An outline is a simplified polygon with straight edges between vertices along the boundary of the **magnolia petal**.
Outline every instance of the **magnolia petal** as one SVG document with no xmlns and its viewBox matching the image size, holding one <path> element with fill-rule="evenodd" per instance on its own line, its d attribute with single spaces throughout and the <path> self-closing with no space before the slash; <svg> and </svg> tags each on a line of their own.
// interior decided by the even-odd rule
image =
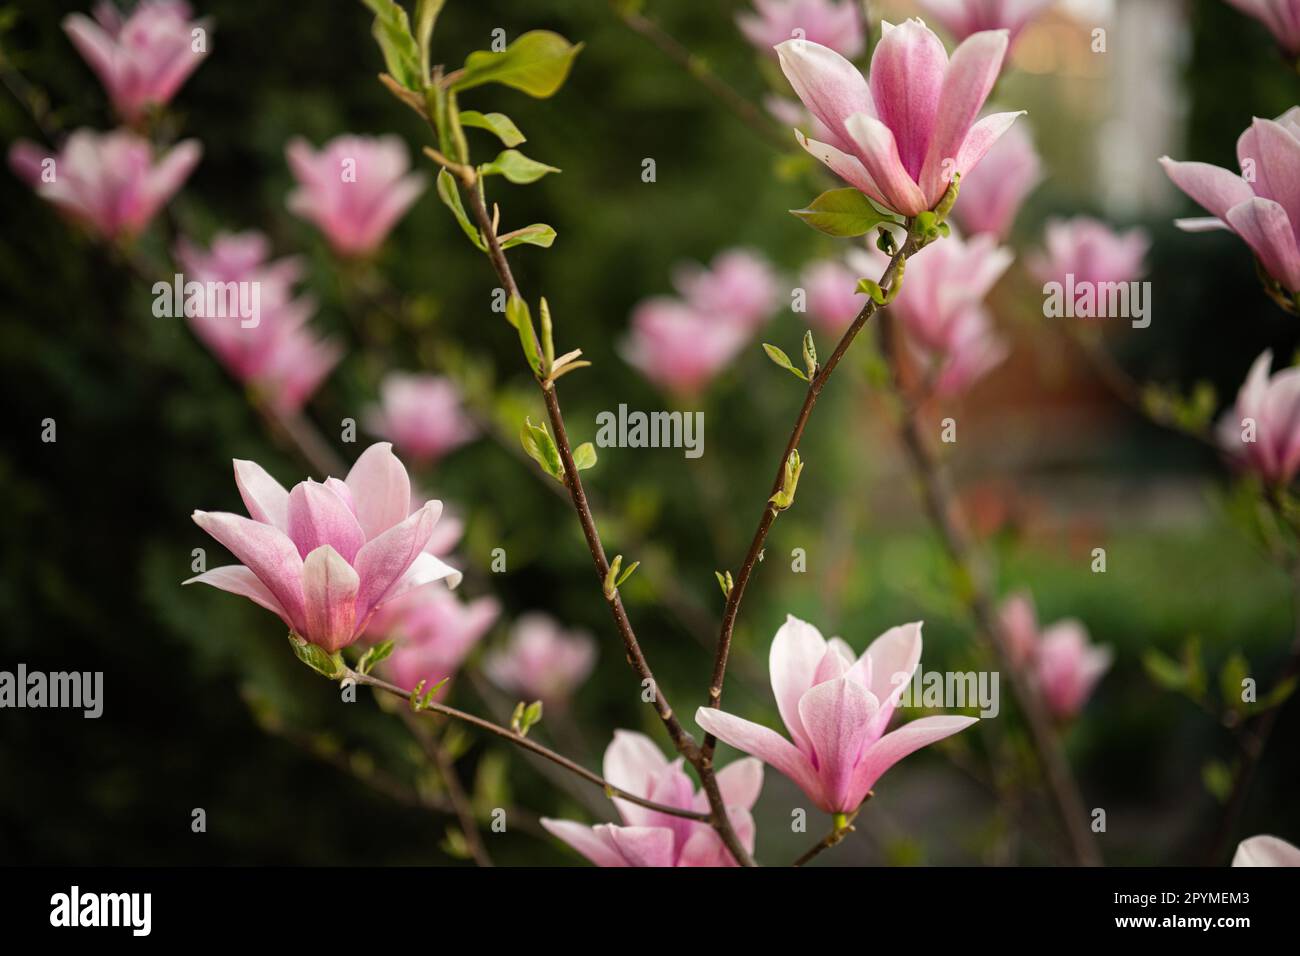
<svg viewBox="0 0 1300 956">
<path fill-rule="evenodd" d="M 405 468 L 393 453 L 391 443 L 381 442 L 372 445 L 363 452 L 347 475 L 346 482 L 352 493 L 357 518 L 368 540 L 372 540 L 408 517 L 411 499 L 409 478 Z"/>
<path fill-rule="evenodd" d="M 879 700 L 861 684 L 846 678 L 838 678 L 813 687 L 799 701 L 799 712 L 814 749 L 818 777 L 821 783 L 824 798 L 833 811 L 852 811 L 861 802 L 861 798 L 853 799 L 854 772 L 874 717 L 879 709 Z"/>
<path fill-rule="evenodd" d="M 963 730 L 976 722 L 979 718 L 951 715 L 918 718 L 885 735 L 866 749 L 862 755 L 854 776 L 852 791 L 859 803 L 888 769 L 908 755 L 925 746 Z"/>
<path fill-rule="evenodd" d="M 262 607 L 273 612 L 282 619 L 289 628 L 294 627 L 287 613 L 271 591 L 250 569 L 241 565 L 228 565 L 211 569 L 201 574 L 186 580 L 182 584 L 204 583 L 224 591 L 246 597 Z"/>
<path fill-rule="evenodd" d="M 361 580 L 356 570 L 330 545 L 325 544 L 311 551 L 304 561 L 303 588 L 306 605 L 307 633 L 302 636 L 332 653 L 351 643 L 355 632 L 356 616 L 356 600 Z"/>
<path fill-rule="evenodd" d="M 541 818 L 539 822 L 551 834 L 566 843 L 598 867 L 627 867 L 628 863 L 609 841 L 597 834 L 594 828 L 572 821 Z"/>
<path fill-rule="evenodd" d="M 696 721 L 705 731 L 772 766 L 795 782 L 820 808 L 830 810 L 824 803 L 816 773 L 808 758 L 787 740 L 768 728 L 716 709 L 700 707 L 696 715 Z"/>
<path fill-rule="evenodd" d="M 252 461 L 235 459 L 233 463 L 237 487 L 251 518 L 257 521 L 268 524 L 286 532 L 288 528 L 288 510 L 289 492 L 261 466 Z"/>
</svg>

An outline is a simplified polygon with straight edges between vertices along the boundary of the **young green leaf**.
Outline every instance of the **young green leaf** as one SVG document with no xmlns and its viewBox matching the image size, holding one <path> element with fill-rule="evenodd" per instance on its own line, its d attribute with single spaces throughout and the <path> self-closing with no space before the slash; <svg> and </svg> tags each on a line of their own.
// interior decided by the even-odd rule
<svg viewBox="0 0 1300 956">
<path fill-rule="evenodd" d="M 414 34 L 418 51 L 422 77 L 428 77 L 430 68 L 430 46 L 437 18 L 445 4 L 445 0 L 417 0 L 415 11 L 416 24 Z"/>
<path fill-rule="evenodd" d="M 536 161 L 513 149 L 503 150 L 492 162 L 480 166 L 480 172 L 485 175 L 500 174 L 512 183 L 527 184 L 534 182 L 551 172 L 561 172 L 558 168 Z"/>
<path fill-rule="evenodd" d="M 394 640 L 386 640 L 367 649 L 360 659 L 356 670 L 363 674 L 369 674 L 376 665 L 389 657 L 394 649 L 395 644 Z"/>
<path fill-rule="evenodd" d="M 437 192 L 441 200 L 452 212 L 456 220 L 472 243 L 481 251 L 487 252 L 487 246 L 478 230 L 470 220 L 464 208 L 456 185 L 455 178 L 444 168 L 439 174 L 436 182 Z"/>
<path fill-rule="evenodd" d="M 883 223 L 894 223 L 894 219 L 876 209 L 861 192 L 853 187 L 828 190 L 818 196 L 804 209 L 789 210 L 793 214 L 813 228 L 828 235 L 843 238 L 861 236 Z"/>
<path fill-rule="evenodd" d="M 811 330 L 806 330 L 803 342 L 803 358 L 808 379 L 811 379 L 816 373 L 818 366 L 817 352 L 813 335 Z"/>
<path fill-rule="evenodd" d="M 864 278 L 859 280 L 858 284 L 855 292 L 867 294 L 878 305 L 886 304 L 887 298 L 886 294 L 877 282 L 870 279 Z"/>
<path fill-rule="evenodd" d="M 498 237 L 502 250 L 508 249 L 521 244 L 529 244 L 545 248 L 549 248 L 555 240 L 557 234 L 553 227 L 543 223 L 536 223 L 502 235 Z"/>
<path fill-rule="evenodd" d="M 382 51 L 388 72 L 406 88 L 418 91 L 424 88 L 426 74 L 422 75 L 420 51 L 410 29 L 409 19 L 404 8 L 394 0 L 362 0 L 375 15 L 372 32 Z"/>
<path fill-rule="evenodd" d="M 767 355 L 776 365 L 789 371 L 794 375 L 802 380 L 807 381 L 807 377 L 805 373 L 794 367 L 788 355 L 778 347 L 767 343 L 762 343 L 762 347 Z"/>
<path fill-rule="evenodd" d="M 597 462 L 597 455 L 594 446 L 591 442 L 586 442 L 579 445 L 573 452 L 573 456 L 575 467 L 580 471 L 587 470 L 594 466 Z"/>
<path fill-rule="evenodd" d="M 539 463 L 545 472 L 558 481 L 564 482 L 564 468 L 556 446 L 545 425 L 534 425 L 530 418 L 526 418 L 520 434 L 521 442 L 527 454 Z"/>
<path fill-rule="evenodd" d="M 460 113 L 460 119 L 463 126 L 484 129 L 494 133 L 505 147 L 515 147 L 526 141 L 526 138 L 510 118 L 503 113 L 495 112 L 485 114 L 477 111 L 465 110 Z"/>
<path fill-rule="evenodd" d="M 560 35 L 550 31 L 537 30 L 524 33 L 501 52 L 475 51 L 469 54 L 461 71 L 451 77 L 453 90 L 465 90 L 493 81 L 521 91 L 535 98 L 547 98 L 554 94 L 564 82 L 574 59 L 583 44 L 572 45 Z"/>
</svg>

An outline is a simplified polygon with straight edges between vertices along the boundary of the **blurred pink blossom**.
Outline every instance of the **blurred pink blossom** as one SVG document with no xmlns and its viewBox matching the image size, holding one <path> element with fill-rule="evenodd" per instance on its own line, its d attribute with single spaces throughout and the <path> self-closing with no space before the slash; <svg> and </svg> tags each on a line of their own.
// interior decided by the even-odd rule
<svg viewBox="0 0 1300 956">
<path fill-rule="evenodd" d="M 278 615 L 294 634 L 332 654 L 354 642 L 369 625 L 373 614 L 388 601 L 437 581 L 460 579 L 452 568 L 423 551 L 441 514 L 441 502 L 433 501 L 411 514 L 408 473 L 385 442 L 365 450 L 342 482 L 333 476 L 320 483 L 307 479 L 288 491 L 255 462 L 235 460 L 235 481 L 250 516 L 196 511 L 193 520 L 234 554 L 243 563 L 214 568 L 184 582 L 202 582 L 245 597 Z"/>
<path fill-rule="evenodd" d="M 456 674 L 466 658 L 499 617 L 500 606 L 494 598 L 486 597 L 465 601 L 446 589 L 423 588 L 388 603 L 376 613 L 367 630 L 366 638 L 395 640 L 396 645 L 390 657 L 380 665 L 394 683 L 406 690 L 414 689 L 422 679 L 427 689 Z M 445 686 L 436 697 L 441 700 L 447 690 Z"/>
<path fill-rule="evenodd" d="M 918 19 L 895 25 L 884 22 L 882 39 L 873 52 L 869 81 L 851 62 L 829 48 L 807 40 L 786 40 L 777 47 L 781 67 L 801 101 L 841 144 L 851 144 L 850 151 L 796 133 L 804 148 L 847 182 L 883 207 L 910 217 L 934 207 L 946 192 L 953 173 L 968 175 L 1021 113 L 1007 112 L 976 119 L 997 78 L 1009 41 L 1005 29 L 973 33 L 949 57 L 938 37 Z"/>
<path fill-rule="evenodd" d="M 514 625 L 507 647 L 490 655 L 484 665 L 485 672 L 491 680 L 506 691 L 529 701 L 539 699 L 549 706 L 563 706 L 590 674 L 596 661 L 596 644 L 586 633 L 563 631 L 557 621 L 544 614 L 535 613 L 521 616 Z"/>
<path fill-rule="evenodd" d="M 1294 173 L 1300 162 L 1300 105 L 1273 120 L 1256 118 L 1237 140 L 1237 154 L 1241 173 L 1199 162 L 1179 162 L 1163 156 L 1160 161 L 1172 181 L 1213 217 L 1176 220 L 1176 224 L 1187 232 L 1226 228 L 1239 236 L 1252 250 L 1266 272 L 1292 294 L 1300 293 L 1300 181 Z"/>
<path fill-rule="evenodd" d="M 867 276 L 860 276 L 839 260 L 820 260 L 805 267 L 801 277 L 801 284 L 805 291 L 808 317 L 823 331 L 834 336 L 840 336 L 852 322 L 867 300 L 855 290 L 859 279 Z"/>
<path fill-rule="evenodd" d="M 1263 23 L 1272 34 L 1282 50 L 1293 57 L 1300 54 L 1300 0 L 1226 0 L 1232 5 L 1245 14 Z"/>
<path fill-rule="evenodd" d="M 920 661 L 922 645 L 920 622 L 894 627 L 880 636 L 858 657 L 841 638 L 824 639 L 816 627 L 790 615 L 774 637 L 770 657 L 771 680 L 779 712 L 794 743 L 766 727 L 716 709 L 702 707 L 696 712 L 697 723 L 707 732 L 769 764 L 795 782 L 817 806 L 830 814 L 855 812 L 880 777 L 897 762 L 922 747 L 965 729 L 979 718 L 946 715 L 919 718 L 885 734 L 885 730 Z"/>
<path fill-rule="evenodd" d="M 1257 835 L 1241 841 L 1232 860 L 1232 867 L 1300 867 L 1300 848 L 1280 838 L 1269 835 Z"/>
<path fill-rule="evenodd" d="M 1018 592 L 1004 601 L 998 614 L 1007 643 L 1011 665 L 1026 670 L 1051 715 L 1058 720 L 1065 721 L 1077 716 L 1101 677 L 1111 666 L 1113 655 L 1109 647 L 1090 644 L 1088 632 L 1082 623 L 1074 619 L 1064 619 L 1040 630 L 1032 598 L 1027 592 Z"/>
<path fill-rule="evenodd" d="M 1089 286 L 1096 288 L 1108 283 L 1128 283 L 1140 278 L 1145 272 L 1144 259 L 1150 246 L 1150 237 L 1139 227 L 1122 233 L 1114 230 L 1105 223 L 1087 216 L 1078 216 L 1068 220 L 1052 219 L 1047 223 L 1045 233 L 1045 251 L 1030 257 L 1030 270 L 1044 283 L 1055 282 L 1066 284 L 1068 276 L 1072 275 L 1075 289 Z"/>
<path fill-rule="evenodd" d="M 715 830 L 705 823 L 653 810 L 617 798 L 613 800 L 625 825 L 605 824 L 589 826 L 570 821 L 542 818 L 541 823 L 549 831 L 599 867 L 723 867 L 737 865 Z M 603 776 L 609 783 L 642 798 L 679 809 L 707 812 L 709 804 L 703 792 L 697 792 L 684 770 L 682 757 L 670 763 L 646 735 L 618 729 L 604 755 Z M 760 793 L 763 780 L 763 766 L 757 759 L 740 759 L 719 770 L 716 779 L 738 839 L 749 852 L 753 851 L 756 830 L 750 812 Z"/>
<path fill-rule="evenodd" d="M 101 134 L 85 128 L 74 131 L 56 155 L 25 139 L 12 144 L 8 159 L 16 174 L 34 188 L 38 194 L 92 232 L 107 240 L 132 236 L 141 231 L 178 190 L 199 162 L 203 147 L 193 138 L 176 144 L 155 163 L 149 141 L 126 129 Z"/>
<path fill-rule="evenodd" d="M 1219 444 L 1237 465 L 1260 476 L 1264 481 L 1273 484 L 1289 484 L 1300 468 L 1300 367 L 1285 368 L 1269 376 L 1273 353 L 1266 349 L 1253 363 L 1231 410 L 1223 416 L 1218 427 Z"/>
<path fill-rule="evenodd" d="M 987 234 L 964 239 L 954 234 L 931 245 L 909 259 L 901 287 L 892 308 L 912 344 L 934 365 L 934 389 L 942 396 L 958 394 L 1005 359 L 1009 347 L 997 333 L 982 302 L 1013 261 L 1013 253 Z M 881 253 L 876 258 L 878 276 L 888 260 Z"/>
<path fill-rule="evenodd" d="M 654 297 L 641 302 L 633 311 L 630 332 L 621 350 L 625 360 L 661 389 L 685 397 L 695 396 L 736 357 L 749 339 L 748 331 L 736 325 L 701 314 L 685 303 L 669 297 Z"/>
<path fill-rule="evenodd" d="M 216 234 L 208 251 L 182 237 L 174 253 L 188 283 L 257 283 L 260 312 L 257 322 L 251 324 L 231 314 L 210 315 L 186 309 L 186 318 L 196 334 L 236 379 L 253 387 L 277 410 L 289 412 L 299 409 L 338 362 L 342 352 L 336 344 L 317 338 L 306 325 L 316 305 L 308 296 L 294 298 L 293 288 L 303 272 L 300 260 L 288 257 L 269 262 L 270 242 L 258 231 Z"/>
<path fill-rule="evenodd" d="M 919 5 L 959 42 L 979 31 L 1006 29 L 1009 33 L 1010 40 L 1013 44 L 1025 26 L 1052 4 L 1055 0 L 918 0 Z"/>
<path fill-rule="evenodd" d="M 166 105 L 189 76 L 208 54 L 207 42 L 208 20 L 190 22 L 190 6 L 181 0 L 144 0 L 124 19 L 111 0 L 102 0 L 94 7 L 95 20 L 80 14 L 71 14 L 62 21 L 64 30 L 103 84 L 119 115 L 132 124 L 151 106 Z"/>
<path fill-rule="evenodd" d="M 752 0 L 755 12 L 741 12 L 736 15 L 737 26 L 753 46 L 766 55 L 774 56 L 773 48 L 781 42 L 795 38 L 802 38 L 827 47 L 851 60 L 862 53 L 865 45 L 862 16 L 856 8 L 857 0 Z"/>
<path fill-rule="evenodd" d="M 734 324 L 746 330 L 755 330 L 769 318 L 774 308 L 777 289 L 777 280 L 769 264 L 760 256 L 745 249 L 732 249 L 718 254 L 708 268 L 692 263 L 680 264 L 674 271 L 673 280 L 675 288 L 691 309 L 714 322 Z"/>
<path fill-rule="evenodd" d="M 367 412 L 367 427 L 373 432 L 392 441 L 398 449 L 417 462 L 435 461 L 474 437 L 477 432 L 463 408 L 459 389 L 450 378 L 435 375 L 399 373 L 388 374 L 380 385 L 380 404 Z"/>
<path fill-rule="evenodd" d="M 289 210 L 315 224 L 326 236 L 336 253 L 345 256 L 364 256 L 374 251 L 426 188 L 428 179 L 421 173 L 409 173 L 409 155 L 405 143 L 395 135 L 373 137 L 347 134 L 333 138 L 318 152 L 300 137 L 290 142 L 286 150 L 289 166 L 299 186 L 288 197 Z"/>
<path fill-rule="evenodd" d="M 979 165 L 962 180 L 958 199 L 953 209 L 953 217 L 967 235 L 987 233 L 1004 242 L 1009 236 L 1015 219 L 1026 197 L 1042 180 L 1041 161 L 1023 124 L 1018 124 L 1007 131 L 992 147 Z"/>
</svg>

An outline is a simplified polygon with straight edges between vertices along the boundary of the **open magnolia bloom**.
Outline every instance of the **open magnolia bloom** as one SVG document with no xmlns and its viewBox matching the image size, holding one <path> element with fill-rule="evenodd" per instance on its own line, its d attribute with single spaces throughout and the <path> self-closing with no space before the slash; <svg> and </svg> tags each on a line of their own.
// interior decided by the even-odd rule
<svg viewBox="0 0 1300 956">
<path fill-rule="evenodd" d="M 1163 156 L 1159 161 L 1175 185 L 1212 214 L 1212 218 L 1179 219 L 1175 223 L 1186 232 L 1225 229 L 1234 232 L 1252 249 L 1266 273 L 1292 295 L 1300 291 L 1300 191 L 1300 178 L 1294 174 L 1300 163 L 1300 105 L 1273 120 L 1256 118 L 1237 140 L 1240 174 L 1202 162 L 1179 162 Z"/>
<path fill-rule="evenodd" d="M 613 801 L 626 825 L 603 824 L 588 826 L 571 821 L 542 818 L 542 826 L 600 867 L 716 867 L 737 865 L 715 830 L 706 823 L 657 811 L 615 797 Z M 707 812 L 710 807 L 704 792 L 696 792 L 680 757 L 670 763 L 646 735 L 618 729 L 604 755 L 603 776 L 607 782 L 632 794 L 674 808 Z M 754 851 L 755 827 L 750 813 L 763 784 L 763 767 L 757 759 L 741 759 L 718 771 L 716 780 L 737 836 L 748 852 Z"/>
<path fill-rule="evenodd" d="M 824 639 L 816 627 L 791 615 L 775 636 L 770 653 L 770 674 L 778 709 L 794 743 L 766 727 L 715 709 L 701 707 L 695 716 L 700 728 L 769 764 L 797 783 L 817 806 L 830 814 L 855 812 L 879 778 L 895 763 L 922 747 L 965 729 L 979 718 L 943 715 L 918 718 L 886 734 L 885 730 L 921 659 L 921 622 L 894 627 L 878 637 L 859 658 L 841 638 Z"/>
<path fill-rule="evenodd" d="M 332 654 L 357 640 L 380 605 L 418 587 L 444 580 L 454 587 L 461 575 L 425 549 L 443 507 L 440 501 L 430 501 L 411 512 L 410 484 L 406 471 L 387 443 L 378 443 L 363 452 L 344 480 L 302 481 L 289 492 L 254 461 L 234 461 L 236 483 L 251 517 L 195 511 L 193 521 L 228 548 L 243 564 L 213 568 L 184 583 L 201 582 L 243 596 L 278 615 L 294 634 Z"/>
<path fill-rule="evenodd" d="M 898 25 L 882 23 L 883 35 L 872 56 L 869 80 L 848 60 L 831 49 L 804 39 L 787 40 L 776 47 L 782 69 L 805 106 L 849 151 L 795 133 L 805 149 L 879 206 L 909 217 L 936 207 L 955 175 L 969 173 L 1022 112 L 997 113 L 975 121 L 998 76 L 1008 44 L 1007 30 L 977 32 L 961 43 L 950 59 L 940 39 L 917 18 Z"/>
<path fill-rule="evenodd" d="M 1272 835 L 1258 835 L 1241 841 L 1232 861 L 1232 867 L 1300 867 L 1300 848 L 1286 841 Z"/>
</svg>

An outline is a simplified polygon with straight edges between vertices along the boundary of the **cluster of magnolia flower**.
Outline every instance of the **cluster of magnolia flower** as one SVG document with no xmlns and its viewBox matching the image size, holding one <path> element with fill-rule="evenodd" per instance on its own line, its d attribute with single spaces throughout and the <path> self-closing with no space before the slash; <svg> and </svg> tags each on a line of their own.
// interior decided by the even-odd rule
<svg viewBox="0 0 1300 956">
<path fill-rule="evenodd" d="M 885 25 L 866 77 L 849 59 L 862 53 L 865 31 L 852 0 L 755 0 L 756 14 L 742 14 L 739 27 L 764 53 L 771 49 L 800 102 L 772 102 L 810 153 L 887 213 L 909 219 L 933 211 L 959 174 L 958 234 L 916 252 L 892 308 L 939 397 L 958 395 L 1004 360 L 1009 348 L 984 301 L 1014 259 L 1006 243 L 1019 207 L 1040 178 L 1040 162 L 1010 111 L 979 118 L 1012 41 L 1049 0 L 927 0 L 922 4 L 960 42 L 952 54 L 920 20 Z M 249 516 L 197 511 L 193 520 L 239 560 L 191 579 L 244 597 L 277 615 L 295 637 L 333 656 L 361 642 L 396 639 L 383 671 L 402 689 L 437 685 L 456 673 L 501 613 L 494 598 L 463 601 L 451 591 L 461 576 L 445 559 L 459 540 L 461 525 L 418 491 L 387 441 L 366 448 L 344 478 L 307 479 L 287 489 L 253 461 L 235 461 L 235 481 Z M 765 762 L 793 781 L 813 804 L 841 821 L 859 808 L 883 774 L 903 757 L 974 724 L 975 717 L 930 714 L 888 729 L 923 651 L 920 622 L 890 628 L 860 653 L 791 615 L 774 636 L 768 660 L 773 694 L 788 736 L 719 709 L 699 708 L 698 727 L 750 755 L 719 770 L 717 782 L 739 840 L 751 852 L 756 840 L 751 810 L 761 791 Z M 146 226 L 188 178 L 202 154 L 197 141 L 181 142 L 158 158 L 141 132 L 206 55 L 206 28 L 180 0 L 145 0 L 125 19 L 110 4 L 64 22 L 70 37 L 103 82 L 125 127 L 109 133 L 76 130 L 56 154 L 22 142 L 9 153 L 14 170 L 71 219 L 106 242 L 126 243 Z M 248 232 L 218 234 L 207 247 L 182 238 L 173 252 L 190 279 L 259 283 L 263 313 L 253 327 L 220 316 L 186 314 L 196 333 L 232 374 L 283 412 L 299 409 L 341 357 L 339 348 L 308 330 L 314 304 L 294 291 L 303 271 L 297 259 L 273 259 L 265 236 Z M 674 394 L 695 395 L 737 355 L 776 307 L 778 281 L 761 256 L 739 249 L 675 276 L 678 297 L 653 299 L 637 308 L 623 354 L 651 380 Z M 1300 107 L 1276 121 L 1257 120 L 1238 143 L 1245 176 L 1201 164 L 1163 161 L 1172 179 L 1252 248 L 1280 301 L 1300 302 L 1300 179 Z M 344 135 L 317 151 L 297 139 L 285 151 L 297 184 L 287 208 L 318 227 L 338 257 L 368 258 L 427 187 L 399 139 Z M 624 826 L 544 820 L 546 828 L 600 866 L 727 866 L 735 861 L 713 826 L 617 799 Z M 1041 630 L 1029 595 L 1016 594 L 1001 609 L 1012 665 L 1026 675 L 1056 719 L 1076 716 L 1112 658 L 1074 620 Z M 484 673 L 512 694 L 562 708 L 593 669 L 595 643 L 541 615 L 525 615 L 504 648 L 486 657 Z M 433 463 L 476 433 L 453 384 L 433 376 L 397 374 L 387 379 L 365 423 L 417 462 Z M 1127 282 L 1141 275 L 1148 240 L 1084 218 L 1048 225 L 1045 250 L 1030 265 L 1043 281 Z M 1257 420 L 1260 438 L 1241 454 L 1244 463 L 1274 481 L 1289 481 L 1300 465 L 1300 369 L 1269 376 L 1267 352 L 1253 367 L 1232 415 Z M 604 780 L 630 794 L 678 810 L 707 810 L 679 759 L 670 763 L 648 737 L 618 730 L 605 755 Z M 827 333 L 840 334 L 862 307 L 857 279 L 883 274 L 888 257 L 868 247 L 804 269 L 810 317 Z M 1259 13 L 1292 49 L 1295 8 L 1236 0 Z M 1238 862 L 1284 860 L 1295 850 L 1271 838 L 1242 844 Z"/>
</svg>

